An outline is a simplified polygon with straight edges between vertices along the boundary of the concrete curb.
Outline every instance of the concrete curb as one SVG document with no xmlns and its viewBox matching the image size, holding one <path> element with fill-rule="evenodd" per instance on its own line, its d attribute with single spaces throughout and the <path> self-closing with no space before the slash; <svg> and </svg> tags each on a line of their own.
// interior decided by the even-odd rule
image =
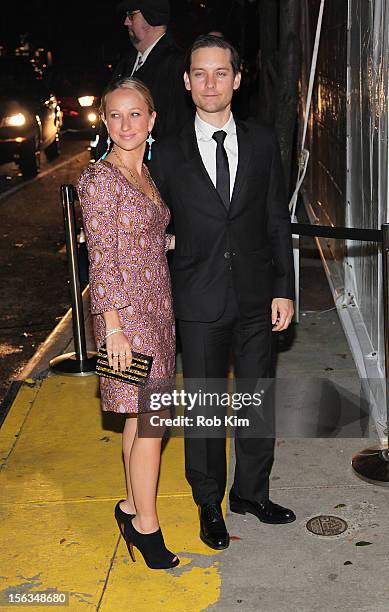
<svg viewBox="0 0 389 612">
<path fill-rule="evenodd" d="M 24 380 L 27 378 L 37 378 L 45 374 L 47 374 L 50 360 L 59 355 L 74 350 L 73 343 L 72 314 L 72 309 L 70 308 L 63 317 L 25 366 L 18 376 L 17 380 Z M 87 341 L 87 349 L 93 351 L 94 347 L 91 318 L 89 308 L 89 284 L 84 290 L 82 294 Z"/>
</svg>

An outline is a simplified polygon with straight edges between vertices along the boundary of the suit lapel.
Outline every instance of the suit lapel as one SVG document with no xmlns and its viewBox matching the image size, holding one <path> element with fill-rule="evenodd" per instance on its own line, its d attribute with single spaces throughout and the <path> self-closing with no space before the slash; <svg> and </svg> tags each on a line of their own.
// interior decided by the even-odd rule
<svg viewBox="0 0 389 612">
<path fill-rule="evenodd" d="M 128 56 L 127 65 L 127 70 L 128 74 L 131 74 L 135 64 L 137 57 L 137 51 L 133 48 Z M 120 78 L 123 78 L 123 71 L 122 74 L 121 73 Z"/>
<path fill-rule="evenodd" d="M 191 166 L 191 170 L 200 173 L 204 180 L 205 185 L 212 193 L 217 198 L 225 213 L 228 212 L 209 175 L 203 163 L 197 142 L 194 124 L 191 120 L 183 129 L 181 133 L 180 143 L 186 160 Z M 242 121 L 236 120 L 238 147 L 238 166 L 229 210 L 236 204 L 240 192 L 246 181 L 248 167 L 251 155 L 252 146 L 247 126 Z"/>
<path fill-rule="evenodd" d="M 144 74 L 158 66 L 160 62 L 160 58 L 165 55 L 166 51 L 171 44 L 171 40 L 169 35 L 167 32 L 157 43 L 153 48 L 149 54 L 146 60 L 133 76 L 137 74 L 140 76 Z M 134 64 L 137 56 L 136 52 Z"/>
<path fill-rule="evenodd" d="M 204 181 L 204 186 L 212 192 L 213 197 L 216 197 L 225 213 L 228 213 L 222 199 L 216 189 L 203 163 L 198 146 L 193 120 L 190 123 L 186 124 L 181 133 L 180 143 L 186 160 L 191 168 L 191 172 L 199 173 L 202 177 Z"/>
<path fill-rule="evenodd" d="M 242 188 L 246 181 L 248 167 L 251 154 L 251 143 L 249 135 L 249 131 L 246 125 L 240 121 L 236 120 L 238 147 L 238 164 L 234 187 L 231 199 L 230 209 L 235 203 Z"/>
</svg>

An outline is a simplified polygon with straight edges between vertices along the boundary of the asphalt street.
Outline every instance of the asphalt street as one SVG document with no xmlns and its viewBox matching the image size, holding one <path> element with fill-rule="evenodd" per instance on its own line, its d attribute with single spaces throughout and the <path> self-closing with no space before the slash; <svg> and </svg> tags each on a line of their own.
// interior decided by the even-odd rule
<svg viewBox="0 0 389 612">
<path fill-rule="evenodd" d="M 60 156 L 53 162 L 48 162 L 42 153 L 41 171 L 37 178 L 26 182 L 21 176 L 15 164 L 0 165 L 0 266 L 2 277 L 0 288 L 0 402 L 4 397 L 10 384 L 70 306 L 66 257 L 64 247 L 64 228 L 59 190 L 61 184 L 74 183 L 89 160 L 88 141 L 78 134 L 68 133 L 62 137 Z"/>
</svg>

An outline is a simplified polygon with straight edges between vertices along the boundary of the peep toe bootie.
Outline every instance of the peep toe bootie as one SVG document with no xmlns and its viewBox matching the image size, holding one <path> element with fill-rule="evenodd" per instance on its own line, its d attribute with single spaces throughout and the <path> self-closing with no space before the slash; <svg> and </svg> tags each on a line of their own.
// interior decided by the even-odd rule
<svg viewBox="0 0 389 612">
<path fill-rule="evenodd" d="M 149 534 L 142 534 L 136 530 L 131 520 L 124 525 L 125 536 L 126 543 L 133 562 L 135 559 L 133 547 L 136 547 L 142 555 L 147 565 L 150 569 L 168 569 L 176 567 L 180 562 L 176 555 L 167 549 L 165 545 L 163 536 L 161 529 Z"/>
<path fill-rule="evenodd" d="M 126 500 L 121 500 L 116 504 L 115 508 L 114 513 L 120 532 L 125 539 L 125 536 L 124 525 L 132 520 L 135 516 L 135 514 L 130 514 L 123 511 L 120 507 L 120 503 L 125 501 Z"/>
</svg>

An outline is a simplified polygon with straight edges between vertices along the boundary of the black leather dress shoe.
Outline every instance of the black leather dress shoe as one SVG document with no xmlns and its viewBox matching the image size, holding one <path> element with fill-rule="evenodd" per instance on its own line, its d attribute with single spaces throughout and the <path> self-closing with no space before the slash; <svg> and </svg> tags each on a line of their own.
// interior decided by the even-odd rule
<svg viewBox="0 0 389 612">
<path fill-rule="evenodd" d="M 200 522 L 200 539 L 211 548 L 218 550 L 226 549 L 229 545 L 229 535 L 224 521 L 220 504 L 205 504 L 199 506 Z"/>
<path fill-rule="evenodd" d="M 235 513 L 244 514 L 249 513 L 254 515 L 262 522 L 272 524 L 283 524 L 290 523 L 296 520 L 296 516 L 292 510 L 283 507 L 274 503 L 269 499 L 259 502 L 252 502 L 241 498 L 236 495 L 232 489 L 231 489 L 229 497 L 230 503 L 230 510 Z"/>
</svg>

